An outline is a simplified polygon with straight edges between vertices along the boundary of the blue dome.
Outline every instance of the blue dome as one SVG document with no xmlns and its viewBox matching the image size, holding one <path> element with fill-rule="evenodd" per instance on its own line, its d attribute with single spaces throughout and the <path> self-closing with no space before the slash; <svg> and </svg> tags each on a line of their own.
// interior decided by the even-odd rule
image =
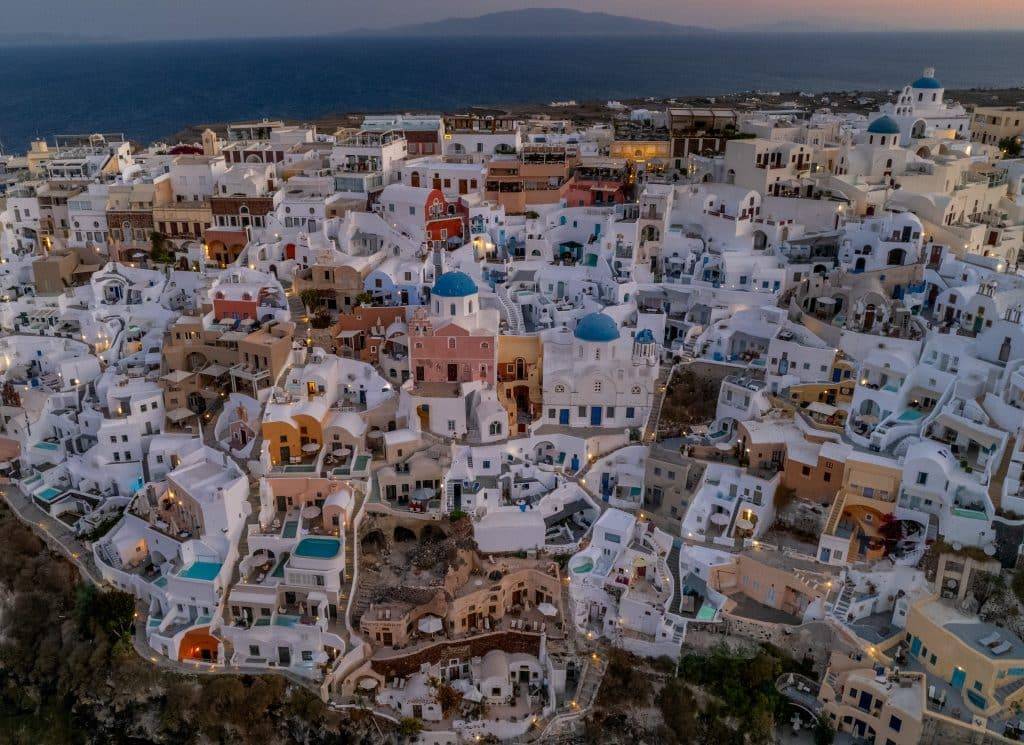
<svg viewBox="0 0 1024 745">
<path fill-rule="evenodd" d="M 649 329 L 644 329 L 635 335 L 635 341 L 642 344 L 647 344 L 654 343 L 654 337 L 653 332 Z"/>
<path fill-rule="evenodd" d="M 450 271 L 442 274 L 435 283 L 433 287 L 432 294 L 437 296 L 446 297 L 464 297 L 478 292 L 477 286 L 470 276 L 460 271 Z"/>
<path fill-rule="evenodd" d="M 594 312 L 581 319 L 577 325 L 574 336 L 578 339 L 589 342 L 610 342 L 619 338 L 619 331 L 615 322 L 611 317 L 599 312 Z"/>
<path fill-rule="evenodd" d="M 939 81 L 933 77 L 921 77 L 912 83 L 911 87 L 915 89 L 942 89 L 943 87 Z"/>
<path fill-rule="evenodd" d="M 872 134 L 889 135 L 900 134 L 900 129 L 899 124 L 891 116 L 885 115 L 870 123 L 867 131 Z"/>
</svg>

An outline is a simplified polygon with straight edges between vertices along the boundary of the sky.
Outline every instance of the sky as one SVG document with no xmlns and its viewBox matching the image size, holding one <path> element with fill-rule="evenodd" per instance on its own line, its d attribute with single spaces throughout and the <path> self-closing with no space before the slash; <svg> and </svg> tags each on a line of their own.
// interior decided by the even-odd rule
<svg viewBox="0 0 1024 745">
<path fill-rule="evenodd" d="M 851 30 L 1024 29 L 1021 0 L 856 0 L 621 0 L 371 0 L 31 0 L 0 0 L 0 36 L 50 32 L 92 37 L 136 39 L 322 35 L 357 28 L 377 28 L 530 7 L 563 7 L 722 29 L 752 30 L 763 23 L 778 31 L 789 23 L 799 24 L 796 29 L 831 28 Z"/>
</svg>

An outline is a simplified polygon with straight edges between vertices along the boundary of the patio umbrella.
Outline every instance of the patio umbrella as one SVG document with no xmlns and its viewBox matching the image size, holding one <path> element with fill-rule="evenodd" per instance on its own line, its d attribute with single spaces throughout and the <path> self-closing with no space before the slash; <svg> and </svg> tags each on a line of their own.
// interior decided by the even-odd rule
<svg viewBox="0 0 1024 745">
<path fill-rule="evenodd" d="M 302 451 L 306 453 L 313 453 L 318 451 L 320 447 L 319 443 L 311 442 L 302 446 Z"/>
<path fill-rule="evenodd" d="M 557 608 L 552 604 L 547 602 L 543 602 L 537 606 L 537 610 L 543 615 L 548 617 L 552 617 L 557 615 Z"/>
<path fill-rule="evenodd" d="M 333 448 L 333 455 L 338 457 L 342 457 L 348 454 L 349 450 L 348 446 L 341 446 Z"/>
<path fill-rule="evenodd" d="M 727 513 L 723 512 L 719 512 L 711 515 L 710 520 L 711 523 L 716 525 L 723 526 L 728 525 L 730 521 L 730 517 Z"/>
<path fill-rule="evenodd" d="M 365 677 L 359 683 L 359 688 L 366 691 L 374 690 L 378 685 L 378 680 L 373 678 Z"/>
<path fill-rule="evenodd" d="M 418 621 L 418 627 L 419 631 L 429 634 L 437 633 L 441 631 L 443 627 L 442 621 L 439 617 L 432 615 L 426 615 Z"/>
<path fill-rule="evenodd" d="M 316 518 L 321 512 L 320 508 L 315 505 L 308 505 L 302 509 L 301 514 L 303 518 L 310 519 Z"/>
<path fill-rule="evenodd" d="M 723 453 L 727 453 L 733 451 L 733 446 L 729 443 L 723 443 L 725 442 L 716 444 L 716 449 Z"/>
</svg>

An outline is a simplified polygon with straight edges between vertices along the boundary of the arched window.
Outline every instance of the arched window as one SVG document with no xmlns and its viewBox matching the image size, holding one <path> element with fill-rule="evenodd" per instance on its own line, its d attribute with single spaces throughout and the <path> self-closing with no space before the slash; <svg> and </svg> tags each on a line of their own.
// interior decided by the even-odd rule
<svg viewBox="0 0 1024 745">
<path fill-rule="evenodd" d="M 502 434 L 502 426 L 499 421 L 495 421 L 490 424 L 489 429 L 490 435 L 495 436 Z"/>
</svg>

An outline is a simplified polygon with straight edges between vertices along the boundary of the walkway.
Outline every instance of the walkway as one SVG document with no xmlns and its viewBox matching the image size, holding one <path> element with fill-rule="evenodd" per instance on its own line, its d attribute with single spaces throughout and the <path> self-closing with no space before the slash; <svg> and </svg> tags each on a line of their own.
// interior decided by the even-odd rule
<svg viewBox="0 0 1024 745">
<path fill-rule="evenodd" d="M 0 495 L 20 520 L 46 542 L 50 549 L 61 553 L 76 566 L 85 580 L 97 586 L 103 585 L 104 581 L 94 561 L 91 549 L 75 536 L 70 527 L 43 511 L 32 499 L 27 497 L 13 482 L 0 486 Z"/>
</svg>

